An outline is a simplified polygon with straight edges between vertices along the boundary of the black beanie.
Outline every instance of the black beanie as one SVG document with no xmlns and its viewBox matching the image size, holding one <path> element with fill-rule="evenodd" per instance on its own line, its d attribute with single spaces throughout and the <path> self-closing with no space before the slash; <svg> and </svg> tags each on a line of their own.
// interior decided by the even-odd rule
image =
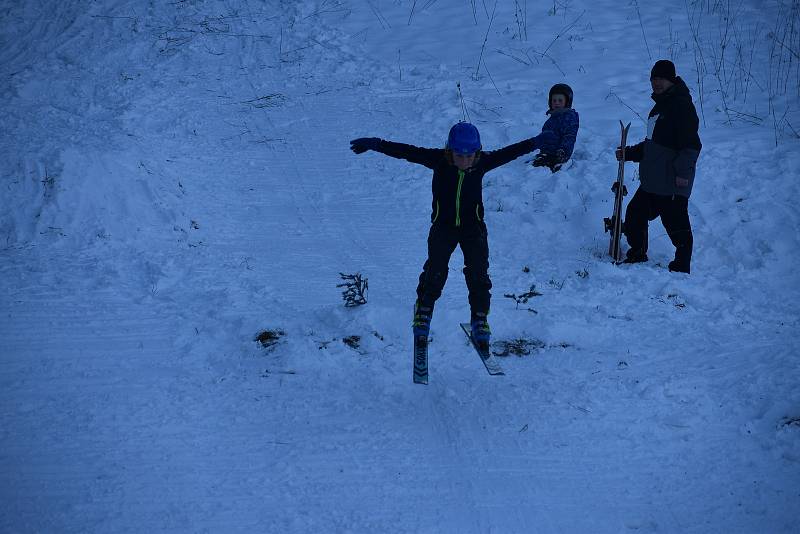
<svg viewBox="0 0 800 534">
<path fill-rule="evenodd" d="M 676 73 L 675 66 L 670 60 L 658 60 L 652 68 L 650 78 L 661 78 L 666 79 L 673 83 L 676 83 Z"/>
</svg>

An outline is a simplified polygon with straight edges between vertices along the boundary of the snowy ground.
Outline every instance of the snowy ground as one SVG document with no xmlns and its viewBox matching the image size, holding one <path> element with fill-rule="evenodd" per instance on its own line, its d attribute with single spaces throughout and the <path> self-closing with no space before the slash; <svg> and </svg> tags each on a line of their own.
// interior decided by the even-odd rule
<svg viewBox="0 0 800 534">
<path fill-rule="evenodd" d="M 26 2 L 0 1 L 0 237 L 0 532 L 794 532 L 800 520 L 800 275 L 798 100 L 798 36 L 785 28 L 800 19 L 798 2 L 745 2 L 722 19 L 721 2 L 691 1 L 679 9 L 661 2 L 497 2 L 458 0 L 268 0 Z M 507 376 L 488 377 L 457 325 L 469 315 L 458 251 L 433 322 L 429 386 L 411 383 L 411 310 L 428 228 L 431 178 L 427 170 L 373 153 L 354 156 L 348 139 L 367 135 L 438 148 L 452 123 L 466 117 L 480 127 L 485 148 L 495 148 L 536 134 L 545 118 L 547 90 L 561 80 L 572 85 L 582 125 L 572 163 L 556 175 L 518 160 L 488 175 L 484 193 L 490 242 L 495 351 L 510 342 L 528 343 L 530 354 L 500 358 Z M 601 218 L 610 215 L 619 119 L 632 122 L 631 139 L 644 137 L 651 64 L 660 57 L 673 58 L 702 111 L 702 153 L 690 209 L 696 237 L 692 276 L 667 272 L 673 249 L 659 222 L 652 223 L 649 264 L 618 267 L 610 264 Z M 361 273 L 370 280 L 367 306 L 344 308 L 338 273 Z M 253 339 L 264 329 L 284 334 L 268 349 Z M 534 286 L 542 294 L 519 306 L 504 294 L 526 293 Z M 626 165 L 633 189 L 636 166 Z"/>
</svg>

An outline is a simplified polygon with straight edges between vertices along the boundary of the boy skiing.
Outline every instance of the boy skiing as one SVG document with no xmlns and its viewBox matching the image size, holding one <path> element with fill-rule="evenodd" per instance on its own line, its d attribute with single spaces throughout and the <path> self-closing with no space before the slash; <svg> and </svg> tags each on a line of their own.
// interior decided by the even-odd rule
<svg viewBox="0 0 800 534">
<path fill-rule="evenodd" d="M 549 108 L 547 112 L 548 118 L 543 126 L 542 131 L 551 131 L 558 137 L 551 150 L 542 150 L 533 161 L 533 166 L 547 166 L 553 172 L 558 171 L 565 162 L 571 157 L 577 137 L 579 126 L 579 115 L 572 107 L 573 97 L 573 91 L 568 85 L 561 83 L 552 86 L 549 92 L 548 101 Z"/>
<path fill-rule="evenodd" d="M 460 122 L 451 127 L 445 149 L 424 148 L 375 138 L 359 138 L 351 141 L 351 150 L 357 154 L 371 150 L 433 169 L 431 225 L 428 238 L 428 255 L 419 278 L 413 325 L 414 337 L 428 337 L 434 304 L 441 294 L 447 278 L 449 260 L 456 246 L 460 246 L 464 256 L 463 272 L 468 289 L 473 340 L 480 345 L 489 347 L 490 330 L 487 318 L 490 306 L 490 290 L 492 286 L 488 273 L 488 245 L 482 198 L 482 180 L 486 173 L 536 149 L 550 149 L 555 137 L 552 132 L 544 131 L 538 136 L 492 151 L 483 152 L 478 129 L 470 123 Z"/>
</svg>

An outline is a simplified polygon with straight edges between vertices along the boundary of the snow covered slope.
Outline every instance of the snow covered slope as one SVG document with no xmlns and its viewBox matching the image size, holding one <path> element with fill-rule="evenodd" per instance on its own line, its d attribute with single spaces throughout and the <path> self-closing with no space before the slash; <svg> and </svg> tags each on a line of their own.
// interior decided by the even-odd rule
<svg viewBox="0 0 800 534">
<path fill-rule="evenodd" d="M 743 2 L 737 6 L 698 0 L 676 7 L 662 3 L 424 0 L 208 0 L 161 2 L 106 0 L 89 3 L 0 0 L 0 384 L 0 532 L 792 532 L 800 519 L 800 276 L 798 65 L 800 7 L 796 1 Z M 441 147 L 451 124 L 466 118 L 477 125 L 489 150 L 536 134 L 544 121 L 548 88 L 559 81 L 571 84 L 582 124 L 572 162 L 555 175 L 520 159 L 488 174 L 484 191 L 494 287 L 491 320 L 496 352 L 516 347 L 528 353 L 500 358 L 507 376 L 489 377 L 457 326 L 469 313 L 458 251 L 432 324 L 429 386 L 412 384 L 410 318 L 417 278 L 425 257 L 430 204 L 430 172 L 405 162 L 348 150 L 351 137 L 373 136 L 430 147 Z M 631 123 L 631 139 L 644 137 L 651 64 L 660 57 L 673 59 L 697 102 L 704 145 L 690 207 L 696 242 L 691 276 L 666 271 L 673 249 L 658 220 L 650 226 L 650 263 L 620 267 L 610 264 L 601 218 L 610 215 L 619 119 Z M 345 308 L 339 273 L 358 273 L 369 279 L 368 305 Z M 278 338 L 269 348 L 254 340 L 265 330 Z M 542 294 L 518 305 L 511 297 L 533 290 Z M 626 165 L 632 190 L 637 184 L 635 165 Z"/>
</svg>

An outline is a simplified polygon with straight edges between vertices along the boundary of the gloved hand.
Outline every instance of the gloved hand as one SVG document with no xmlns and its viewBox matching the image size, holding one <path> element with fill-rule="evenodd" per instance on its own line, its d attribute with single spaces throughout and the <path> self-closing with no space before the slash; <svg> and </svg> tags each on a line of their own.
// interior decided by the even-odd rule
<svg viewBox="0 0 800 534">
<path fill-rule="evenodd" d="M 535 157 L 531 166 L 538 167 L 544 166 L 551 167 L 560 163 L 555 155 L 542 152 L 539 152 Z"/>
<path fill-rule="evenodd" d="M 615 195 L 619 188 L 619 182 L 615 181 L 612 185 L 611 190 L 613 193 L 614 191 Z M 623 184 L 623 196 L 627 196 L 628 193 L 627 186 Z"/>
<path fill-rule="evenodd" d="M 351 149 L 355 154 L 360 154 L 369 150 L 377 150 L 378 147 L 381 140 L 380 138 L 370 137 L 372 138 L 358 138 L 350 141 L 351 145 Z"/>
<path fill-rule="evenodd" d="M 615 151 L 615 157 L 617 161 L 622 161 L 622 147 L 617 147 Z M 630 158 L 629 153 L 631 148 L 630 146 L 626 146 L 625 151 L 625 161 L 632 161 Z"/>
<path fill-rule="evenodd" d="M 557 172 L 566 160 L 566 155 L 563 149 L 558 149 L 553 153 L 549 153 L 542 151 L 539 152 L 534 159 L 532 165 L 535 167 L 547 166 L 553 172 Z"/>
<path fill-rule="evenodd" d="M 555 152 L 555 146 L 557 142 L 557 137 L 554 132 L 547 130 L 544 131 L 531 139 L 533 140 L 535 149 L 539 149 L 546 152 Z"/>
</svg>

